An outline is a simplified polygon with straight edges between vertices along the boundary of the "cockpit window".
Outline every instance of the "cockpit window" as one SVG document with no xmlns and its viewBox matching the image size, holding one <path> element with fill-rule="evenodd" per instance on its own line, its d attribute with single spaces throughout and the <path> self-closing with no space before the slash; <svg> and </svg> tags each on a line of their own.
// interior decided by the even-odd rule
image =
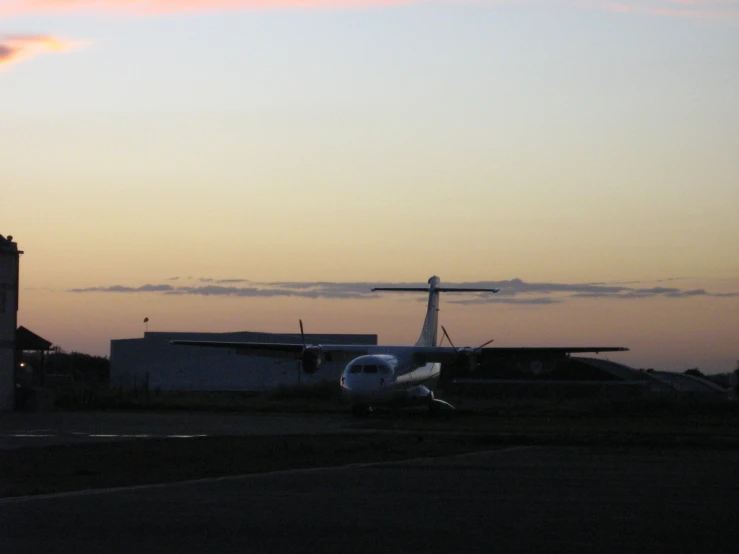
<svg viewBox="0 0 739 554">
<path fill-rule="evenodd" d="M 391 369 L 385 365 L 379 364 L 370 364 L 364 365 L 356 364 L 350 366 L 348 370 L 350 374 L 357 374 L 361 373 L 370 374 L 375 374 L 380 373 L 384 375 L 388 375 L 392 373 Z"/>
</svg>

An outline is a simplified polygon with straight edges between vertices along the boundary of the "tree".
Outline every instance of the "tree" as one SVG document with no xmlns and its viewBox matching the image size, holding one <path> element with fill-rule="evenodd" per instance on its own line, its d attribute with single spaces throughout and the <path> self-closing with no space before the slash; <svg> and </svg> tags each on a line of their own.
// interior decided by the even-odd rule
<svg viewBox="0 0 739 554">
<path fill-rule="evenodd" d="M 692 368 L 685 371 L 684 374 L 689 375 L 695 377 L 705 378 L 706 376 L 697 368 Z"/>
</svg>

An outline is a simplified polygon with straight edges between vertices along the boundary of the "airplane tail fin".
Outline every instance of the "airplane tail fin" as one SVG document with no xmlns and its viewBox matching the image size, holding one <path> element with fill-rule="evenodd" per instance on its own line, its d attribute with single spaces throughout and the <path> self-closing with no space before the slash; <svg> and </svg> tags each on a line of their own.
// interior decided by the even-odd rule
<svg viewBox="0 0 739 554">
<path fill-rule="evenodd" d="M 446 287 L 439 287 L 440 279 L 436 276 L 432 276 L 428 281 L 429 287 L 376 287 L 371 291 L 417 292 L 427 292 L 429 296 L 426 315 L 423 327 L 415 346 L 437 346 L 438 330 L 439 292 L 498 292 L 500 289 L 478 289 Z"/>
</svg>

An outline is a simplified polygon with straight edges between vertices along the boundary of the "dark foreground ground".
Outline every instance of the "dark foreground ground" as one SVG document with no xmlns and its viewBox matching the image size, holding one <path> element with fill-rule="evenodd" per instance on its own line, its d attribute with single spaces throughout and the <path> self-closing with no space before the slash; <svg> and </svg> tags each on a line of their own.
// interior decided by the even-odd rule
<svg viewBox="0 0 739 554">
<path fill-rule="evenodd" d="M 3 552 L 29 553 L 104 552 L 114 553 L 239 552 L 259 553 L 344 552 L 360 553 L 541 552 L 623 553 L 628 552 L 735 552 L 739 535 L 735 514 L 739 513 L 739 453 L 735 450 L 707 451 L 701 448 L 531 446 L 503 448 L 463 455 L 418 459 L 394 463 L 369 463 L 342 467 L 267 473 L 186 483 L 0 500 L 0 543 Z"/>
<path fill-rule="evenodd" d="M 0 551 L 29 553 L 80 552 L 391 552 L 735 552 L 739 545 L 739 411 L 731 404 L 555 404 L 495 404 L 430 420 L 424 411 L 380 412 L 360 421 L 339 412 L 283 413 L 271 407 L 269 411 L 170 411 L 14 413 L 0 415 Z"/>
<path fill-rule="evenodd" d="M 0 497 L 53 493 L 77 490 L 181 481 L 213 477 L 372 462 L 392 461 L 418 457 L 430 457 L 461 453 L 490 448 L 496 441 L 480 435 L 444 436 L 380 434 L 356 434 L 199 437 L 184 439 L 146 439 L 14 449 L 0 452 Z"/>
<path fill-rule="evenodd" d="M 707 456 L 718 451 L 739 449 L 739 403 L 707 404 L 686 403 L 646 404 L 516 402 L 489 404 L 482 409 L 455 412 L 431 419 L 424 409 L 397 412 L 380 411 L 367 418 L 354 418 L 345 412 L 284 413 L 273 410 L 279 405 L 272 405 L 270 411 L 125 411 L 26 413 L 0 414 L 0 497 L 53 493 L 83 489 L 159 483 L 269 471 L 343 465 L 348 463 L 392 461 L 417 457 L 434 457 L 511 446 L 544 446 L 643 447 L 647 449 L 699 449 Z"/>
</svg>

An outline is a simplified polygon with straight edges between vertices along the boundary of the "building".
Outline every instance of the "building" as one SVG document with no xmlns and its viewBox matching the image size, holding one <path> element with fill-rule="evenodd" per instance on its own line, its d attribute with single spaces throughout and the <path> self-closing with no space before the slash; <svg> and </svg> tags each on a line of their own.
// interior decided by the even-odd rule
<svg viewBox="0 0 739 554">
<path fill-rule="evenodd" d="M 649 370 L 643 374 L 651 380 L 651 388 L 652 392 L 663 397 L 676 397 L 684 399 L 690 398 L 703 400 L 708 399 L 723 400 L 731 398 L 731 390 L 723 387 L 707 379 L 682 373 Z"/>
<path fill-rule="evenodd" d="M 252 332 L 215 333 L 146 332 L 143 338 L 111 340 L 110 359 L 110 387 L 131 390 L 147 386 L 150 390 L 185 391 L 263 391 L 281 386 L 314 383 L 333 380 L 338 381 L 345 364 L 341 362 L 325 362 L 314 375 L 306 375 L 298 370 L 298 361 L 240 355 L 233 350 L 220 348 L 172 346 L 170 340 L 200 340 L 242 342 L 301 343 L 301 335 Z M 310 334 L 304 337 L 307 344 L 356 344 L 377 345 L 377 335 L 332 334 L 328 335 Z"/>
<path fill-rule="evenodd" d="M 702 401 L 725 400 L 729 398 L 728 390 L 707 380 L 683 374 L 663 371 L 641 370 L 603 358 L 567 356 L 544 366 L 544 371 L 522 371 L 529 367 L 526 359 L 519 360 L 514 356 L 502 363 L 481 366 L 475 373 L 453 384 L 451 390 L 458 392 L 469 392 L 488 397 L 568 399 L 581 398 L 619 400 L 693 399 Z"/>
<path fill-rule="evenodd" d="M 651 380 L 639 371 L 622 364 L 600 358 L 562 356 L 558 359 L 536 364 L 536 371 L 531 371 L 529 361 L 525 356 L 508 356 L 491 364 L 481 366 L 472 374 L 454 383 L 451 388 L 457 392 L 466 392 L 488 397 L 517 398 L 543 398 L 554 399 L 577 398 L 594 398 L 620 400 L 647 398 L 650 393 Z"/>
<path fill-rule="evenodd" d="M 14 403 L 15 342 L 19 293 L 19 260 L 22 252 L 18 250 L 17 244 L 12 240 L 12 236 L 5 237 L 0 234 L 0 411 L 9 411 L 13 409 Z"/>
<path fill-rule="evenodd" d="M 191 340 L 241 342 L 301 343 L 301 335 L 252 332 L 206 333 L 146 332 L 143 338 L 111 340 L 110 387 L 126 390 L 142 389 L 173 391 L 233 391 L 256 392 L 291 385 L 338 381 L 348 360 L 325 361 L 317 373 L 309 376 L 300 371 L 298 361 L 238 354 L 235 350 L 220 348 L 173 346 L 171 340 Z M 637 400 L 671 398 L 676 399 L 725 400 L 729 391 L 706 380 L 682 374 L 639 370 L 601 357 L 582 357 L 566 356 L 534 364 L 525 356 L 511 355 L 480 366 L 472 373 L 441 384 L 443 391 L 489 397 L 520 398 Z M 343 335 L 305 335 L 306 344 L 377 344 L 377 335 Z M 454 374 L 454 368 L 444 366 L 441 372 L 450 371 Z"/>
<path fill-rule="evenodd" d="M 52 343 L 23 326 L 19 326 L 16 331 L 15 344 L 15 348 L 16 352 L 15 357 L 17 363 L 16 370 L 16 389 L 19 385 L 24 386 L 31 384 L 33 386 L 45 386 L 46 366 L 48 353 L 52 350 Z M 33 364 L 29 364 L 28 358 L 33 358 Z"/>
</svg>

